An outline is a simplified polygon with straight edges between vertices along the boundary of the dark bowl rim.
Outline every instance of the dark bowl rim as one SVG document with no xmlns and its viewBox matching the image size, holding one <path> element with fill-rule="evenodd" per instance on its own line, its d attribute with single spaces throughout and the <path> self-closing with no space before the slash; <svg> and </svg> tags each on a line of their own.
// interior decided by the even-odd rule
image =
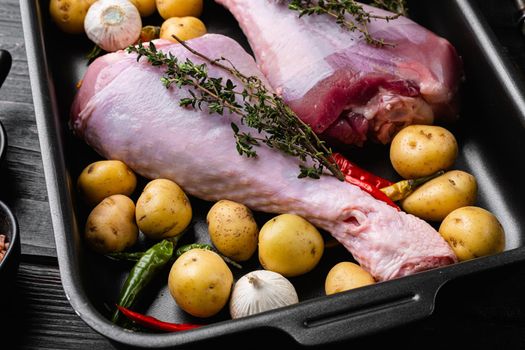
<svg viewBox="0 0 525 350">
<path fill-rule="evenodd" d="M 9 246 L 4 257 L 0 262 L 0 273 L 2 270 L 3 266 L 7 264 L 11 255 L 16 254 L 12 252 L 16 249 L 17 242 L 19 239 L 19 229 L 18 225 L 17 220 L 14 214 L 7 204 L 0 200 L 0 211 L 7 217 L 10 222 L 12 229 L 8 235 L 9 239 Z M 6 234 L 1 232 L 1 234 Z"/>
<path fill-rule="evenodd" d="M 3 163 L 7 150 L 7 136 L 5 128 L 2 122 L 0 120 L 0 164 Z"/>
</svg>

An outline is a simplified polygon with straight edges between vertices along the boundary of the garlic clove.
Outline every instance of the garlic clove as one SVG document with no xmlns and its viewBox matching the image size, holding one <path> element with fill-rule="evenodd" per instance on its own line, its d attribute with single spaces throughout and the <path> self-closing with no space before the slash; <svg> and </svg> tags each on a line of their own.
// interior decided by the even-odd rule
<svg viewBox="0 0 525 350">
<path fill-rule="evenodd" d="M 281 307 L 298 303 L 298 296 L 296 291 L 291 282 L 281 275 L 275 272 L 266 270 L 257 270 L 249 273 L 240 278 L 236 283 L 233 289 L 230 301 L 230 313 L 233 319 L 247 316 Z"/>
<path fill-rule="evenodd" d="M 139 11 L 129 0 L 98 0 L 90 7 L 84 21 L 84 28 L 89 39 L 106 51 L 111 52 L 123 49 L 135 43 L 139 37 L 142 29 L 142 23 Z"/>
</svg>

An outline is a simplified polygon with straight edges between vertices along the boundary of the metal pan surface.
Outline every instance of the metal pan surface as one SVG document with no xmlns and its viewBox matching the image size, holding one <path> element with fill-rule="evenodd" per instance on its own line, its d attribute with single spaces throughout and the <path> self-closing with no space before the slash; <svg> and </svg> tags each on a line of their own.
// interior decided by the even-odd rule
<svg viewBox="0 0 525 350">
<path fill-rule="evenodd" d="M 519 155 L 525 147 L 525 114 L 524 83 L 515 79 L 514 69 L 501 52 L 496 40 L 477 9 L 474 1 L 462 0 L 430 1 L 409 1 L 412 19 L 450 40 L 463 58 L 466 76 L 463 92 L 461 118 L 452 130 L 460 145 L 460 156 L 456 166 L 475 175 L 479 184 L 478 205 L 492 211 L 500 220 L 506 231 L 507 245 L 503 253 L 441 268 L 327 297 L 323 289 L 325 275 L 336 262 L 349 259 L 349 254 L 339 247 L 326 253 L 318 267 L 307 275 L 292 279 L 301 300 L 300 304 L 232 321 L 226 310 L 206 321 L 208 326 L 176 334 L 156 334 L 127 331 L 109 322 L 110 307 L 118 297 L 120 285 L 130 267 L 113 263 L 84 249 L 82 233 L 87 211 L 76 197 L 75 182 L 82 168 L 99 157 L 80 140 L 74 138 L 67 126 L 70 105 L 75 92 L 75 86 L 87 68 L 85 56 L 93 46 L 85 38 L 63 34 L 51 23 L 48 13 L 49 0 L 21 0 L 22 18 L 36 115 L 61 276 L 65 291 L 74 309 L 89 326 L 115 342 L 132 346 L 166 348 L 254 330 L 286 332 L 301 345 L 320 345 L 363 335 L 426 317 L 432 313 L 437 292 L 442 285 L 451 279 L 525 260 L 525 228 L 518 218 L 525 212 L 525 199 L 517 194 L 525 193 L 525 183 L 515 179 L 525 177 L 525 161 Z M 172 322 L 199 322 L 177 309 L 163 280 L 152 287 L 137 307 L 138 311 Z M 247 42 L 232 16 L 209 0 L 203 18 L 209 31 L 229 35 L 249 49 Z M 385 147 L 370 147 L 352 155 L 354 159 L 378 174 L 391 178 L 395 176 L 388 162 Z M 211 204 L 192 198 L 195 215 L 191 231 L 186 237 L 190 240 L 206 241 L 205 213 Z M 255 258 L 246 265 L 244 271 L 233 271 L 236 278 L 259 265 Z M 257 220 L 263 222 L 269 217 L 258 213 Z"/>
</svg>

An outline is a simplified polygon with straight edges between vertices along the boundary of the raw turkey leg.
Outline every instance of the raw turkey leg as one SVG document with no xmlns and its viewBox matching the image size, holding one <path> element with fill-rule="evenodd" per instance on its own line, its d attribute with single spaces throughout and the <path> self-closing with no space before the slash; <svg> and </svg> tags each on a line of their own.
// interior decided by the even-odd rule
<svg viewBox="0 0 525 350">
<path fill-rule="evenodd" d="M 72 107 L 71 124 L 76 134 L 82 138 L 105 158 L 122 160 L 138 173 L 147 178 L 168 178 L 178 183 L 189 194 L 210 201 L 226 199 L 242 203 L 255 210 L 273 213 L 296 213 L 330 233 L 346 247 L 360 263 L 378 280 L 385 280 L 456 262 L 456 257 L 447 244 L 431 226 L 416 217 L 398 211 L 354 186 L 327 175 L 318 180 L 296 178 L 299 172 L 297 159 L 263 146 L 257 148 L 258 158 L 241 157 L 237 152 L 230 123 L 239 120 L 237 116 L 226 113 L 222 116 L 209 114 L 207 110 L 196 110 L 179 106 L 180 98 L 189 96 L 187 89 L 166 88 L 159 82 L 164 70 L 152 66 L 143 59 L 137 63 L 135 55 L 118 52 L 100 57 L 90 65 Z M 237 42 L 224 36 L 210 34 L 187 42 L 195 49 L 210 57 L 227 57 L 243 74 L 261 76 L 253 58 L 247 54 Z M 178 44 L 162 41 L 156 41 L 158 50 L 169 51 L 181 60 L 188 58 L 197 63 L 202 61 Z M 228 78 L 241 85 L 234 77 L 216 67 L 209 66 L 209 76 Z"/>
</svg>

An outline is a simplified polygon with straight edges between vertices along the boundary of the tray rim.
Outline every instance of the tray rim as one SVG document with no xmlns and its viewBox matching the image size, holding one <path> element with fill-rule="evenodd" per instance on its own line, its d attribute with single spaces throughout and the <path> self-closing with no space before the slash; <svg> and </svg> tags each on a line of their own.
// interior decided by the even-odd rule
<svg viewBox="0 0 525 350">
<path fill-rule="evenodd" d="M 57 136 L 62 130 L 54 127 L 52 118 L 59 118 L 58 108 L 54 100 L 54 87 L 45 52 L 45 44 L 38 11 L 40 7 L 35 0 L 21 0 L 20 5 L 34 108 L 53 228 L 60 274 L 66 296 L 75 311 L 91 328 L 108 338 L 122 344 L 140 346 L 170 347 L 208 339 L 221 335 L 231 334 L 257 328 L 275 328 L 292 335 L 288 328 L 276 321 L 292 309 L 319 304 L 319 300 L 330 300 L 345 301 L 356 299 L 348 297 L 355 294 L 362 296 L 371 289 L 383 289 L 385 285 L 405 284 L 409 282 L 420 283 L 430 278 L 438 281 L 433 291 L 431 308 L 426 316 L 433 312 L 433 302 L 440 287 L 445 283 L 457 277 L 504 266 L 525 260 L 525 246 L 514 248 L 492 256 L 484 257 L 419 273 L 399 279 L 385 282 L 332 296 L 327 296 L 303 301 L 299 304 L 263 313 L 242 319 L 221 321 L 202 328 L 174 334 L 160 334 L 132 333 L 112 324 L 99 313 L 88 301 L 75 278 L 76 269 L 71 266 L 70 262 L 75 259 L 67 244 L 67 227 L 75 224 L 74 209 L 70 194 L 72 183 L 67 173 L 62 146 Z M 477 38 L 484 47 L 490 63 L 496 70 L 497 76 L 509 82 L 505 86 L 521 114 L 525 126 L 525 97 L 520 86 L 524 84 L 515 80 L 512 73 L 514 69 L 508 59 L 500 54 L 500 45 L 488 25 L 483 24 L 484 20 L 472 0 L 453 0 L 463 12 L 468 24 L 477 34 Z"/>
</svg>

